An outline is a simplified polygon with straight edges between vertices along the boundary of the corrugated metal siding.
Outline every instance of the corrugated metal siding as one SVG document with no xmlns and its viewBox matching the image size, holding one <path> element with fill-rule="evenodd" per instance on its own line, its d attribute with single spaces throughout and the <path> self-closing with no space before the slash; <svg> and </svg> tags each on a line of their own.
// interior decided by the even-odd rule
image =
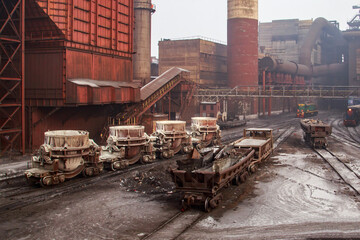
<svg viewBox="0 0 360 240">
<path fill-rule="evenodd" d="M 27 38 L 26 67 L 26 96 L 28 104 L 35 106 L 63 106 L 69 104 L 98 104 L 133 102 L 139 100 L 139 89 L 125 88 L 121 90 L 107 89 L 96 91 L 92 88 L 80 86 L 67 86 L 67 79 L 91 79 L 101 81 L 132 82 L 133 17 L 133 0 L 27 0 L 26 5 L 26 34 Z"/>
<path fill-rule="evenodd" d="M 65 36 L 66 40 L 83 44 L 116 50 L 121 52 L 132 53 L 132 31 L 133 5 L 132 0 L 93 0 L 89 1 L 85 0 L 35 0 L 36 2 L 58 27 Z"/>
<path fill-rule="evenodd" d="M 88 79 L 73 79 L 66 82 L 66 103 L 69 104 L 82 105 L 93 104 L 97 105 L 100 104 L 125 103 L 139 101 L 140 96 L 140 89 L 134 84 L 128 83 L 124 83 L 109 81 L 99 81 Z"/>
<path fill-rule="evenodd" d="M 25 83 L 26 87 L 26 99 L 37 99 L 38 101 L 53 100 L 50 106 L 57 105 L 62 105 L 64 99 L 63 84 L 62 80 L 64 76 L 63 67 L 64 69 L 64 51 L 55 49 L 53 50 L 47 50 L 47 52 L 29 51 L 26 52 L 25 57 L 26 64 L 25 65 L 26 79 Z M 53 81 L 56 79 L 58 81 Z"/>
<path fill-rule="evenodd" d="M 67 79 L 81 78 L 85 78 L 97 80 L 130 82 L 132 80 L 132 65 L 130 59 L 125 59 L 116 57 L 97 54 L 90 52 L 83 52 L 70 50 L 66 50 L 66 75 Z"/>
</svg>

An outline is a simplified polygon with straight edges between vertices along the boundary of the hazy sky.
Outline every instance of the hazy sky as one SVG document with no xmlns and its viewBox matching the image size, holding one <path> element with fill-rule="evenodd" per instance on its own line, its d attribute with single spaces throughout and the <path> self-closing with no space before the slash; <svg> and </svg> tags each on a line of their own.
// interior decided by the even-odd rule
<svg viewBox="0 0 360 240">
<path fill-rule="evenodd" d="M 152 56 L 158 56 L 158 41 L 163 38 L 173 39 L 199 36 L 220 41 L 226 43 L 227 33 L 227 0 L 152 0 L 152 4 L 156 5 L 156 11 L 152 16 Z M 302 20 L 315 19 L 322 16 L 328 20 L 337 20 L 340 24 L 340 29 L 345 31 L 348 27 L 347 22 L 353 18 L 359 10 L 351 9 L 355 5 L 360 5 L 360 0 L 263 0 L 259 0 L 259 22 L 269 22 L 273 20 L 286 19 L 298 19 Z"/>
</svg>

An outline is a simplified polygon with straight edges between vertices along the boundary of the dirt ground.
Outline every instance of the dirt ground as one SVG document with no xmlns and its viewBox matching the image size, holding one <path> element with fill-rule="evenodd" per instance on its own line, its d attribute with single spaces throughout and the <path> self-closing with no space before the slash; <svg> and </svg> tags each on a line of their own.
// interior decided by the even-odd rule
<svg viewBox="0 0 360 240">
<path fill-rule="evenodd" d="M 203 216 L 199 221 L 178 238 L 183 239 L 295 239 L 318 238 L 354 238 L 360 236 L 360 197 L 332 170 L 330 166 L 304 143 L 298 121 L 287 115 L 285 116 L 251 121 L 246 127 L 260 126 L 274 127 L 274 134 L 279 134 L 286 129 L 281 128 L 282 121 L 293 122 L 296 129 L 287 140 L 278 147 L 270 160 L 260 165 L 258 171 L 249 177 L 248 181 L 238 187 L 231 186 L 223 190 L 224 199 L 220 206 Z M 54 197 L 15 210 L 0 212 L 0 239 L 140 239 L 180 211 L 180 194 L 176 193 L 168 169 L 176 166 L 175 161 L 164 161 L 163 164 L 155 165 L 142 170 L 135 170 L 123 175 L 116 175 L 66 194 Z M 333 145 L 339 155 L 348 156 L 348 160 L 354 164 L 360 150 L 350 146 L 343 147 L 336 139 L 329 138 L 329 143 Z M 225 134 L 242 134 L 242 128 L 225 131 Z M 329 115 L 323 112 L 319 117 Z"/>
</svg>

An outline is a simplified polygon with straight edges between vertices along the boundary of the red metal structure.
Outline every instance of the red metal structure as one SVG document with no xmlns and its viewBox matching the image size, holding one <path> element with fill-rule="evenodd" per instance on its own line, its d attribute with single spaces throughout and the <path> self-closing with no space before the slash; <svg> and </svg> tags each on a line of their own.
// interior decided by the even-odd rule
<svg viewBox="0 0 360 240">
<path fill-rule="evenodd" d="M 25 82 L 24 73 L 24 52 L 25 48 L 24 39 L 24 21 L 25 17 L 24 13 L 25 5 L 25 0 L 0 0 L 0 82 L 1 86 L 0 91 L 0 144 L 1 154 L 10 149 L 16 149 L 20 148 L 23 153 L 25 152 L 25 121 L 24 80 Z"/>
<path fill-rule="evenodd" d="M 43 133 L 48 130 L 63 129 L 88 130 L 92 138 L 96 139 L 107 120 L 108 116 L 115 112 L 120 112 L 124 107 L 124 103 L 133 103 L 140 100 L 140 87 L 132 81 L 133 34 L 134 24 L 134 15 L 133 0 L 26 0 L 26 72 L 27 76 L 26 87 L 26 102 L 29 107 L 28 122 L 29 127 L 27 133 L 29 147 L 34 148 L 40 146 Z"/>
<path fill-rule="evenodd" d="M 116 103 L 135 101 L 134 92 L 128 89 L 137 88 L 132 84 L 128 83 L 132 81 L 133 23 L 133 0 L 112 0 L 102 1 L 94 0 L 90 1 L 80 0 L 62 0 L 50 1 L 28 0 L 26 4 L 26 24 L 27 44 L 26 61 L 28 62 L 26 70 L 29 78 L 26 87 L 26 96 L 28 103 L 32 106 L 62 106 L 70 104 L 78 105 Z"/>
<path fill-rule="evenodd" d="M 119 113 L 114 117 L 109 117 L 108 122 L 105 124 L 101 134 L 103 141 L 108 135 L 109 126 L 125 124 L 139 124 L 141 116 L 161 100 L 165 100 L 167 96 L 169 120 L 172 107 L 171 103 L 175 99 L 180 99 L 180 106 L 178 110 L 180 119 L 183 116 L 187 109 L 196 90 L 196 86 L 195 83 L 189 80 L 189 71 L 180 68 L 174 67 L 160 75 L 160 76 L 144 86 L 140 90 L 140 102 L 136 103 L 129 107 L 124 111 Z M 161 112 L 165 112 L 163 108 Z M 164 109 L 164 104 L 161 105 Z"/>
</svg>

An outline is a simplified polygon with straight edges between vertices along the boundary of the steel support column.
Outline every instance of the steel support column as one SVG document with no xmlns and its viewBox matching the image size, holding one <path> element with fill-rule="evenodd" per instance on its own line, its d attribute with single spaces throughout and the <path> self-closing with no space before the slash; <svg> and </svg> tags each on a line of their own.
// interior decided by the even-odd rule
<svg viewBox="0 0 360 240">
<path fill-rule="evenodd" d="M 266 74 L 265 69 L 262 74 L 263 80 L 262 78 L 263 82 L 262 83 L 263 87 L 263 89 L 262 87 L 264 94 L 266 89 L 265 86 Z M 265 116 L 265 108 L 266 102 L 265 97 L 263 97 L 262 102 L 263 116 Z"/>
<path fill-rule="evenodd" d="M 25 0 L 1 0 L 0 3 L 0 32 L 0 95 L 0 143 L 1 155 L 8 151 L 18 149 L 24 154 L 25 152 L 25 65 L 24 61 L 25 41 Z"/>
</svg>

